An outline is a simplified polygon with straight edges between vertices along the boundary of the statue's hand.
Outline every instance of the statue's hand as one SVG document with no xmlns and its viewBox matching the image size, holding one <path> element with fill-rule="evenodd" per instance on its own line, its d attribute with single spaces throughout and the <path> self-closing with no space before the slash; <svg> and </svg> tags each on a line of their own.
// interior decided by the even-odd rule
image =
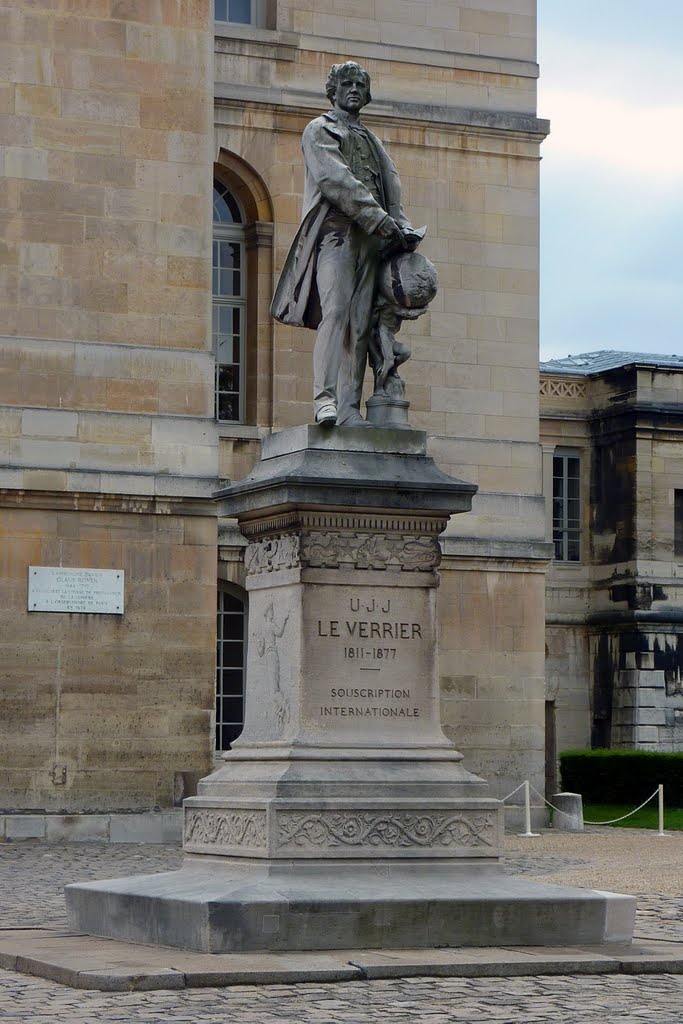
<svg viewBox="0 0 683 1024">
<path fill-rule="evenodd" d="M 403 233 L 396 222 L 391 216 L 387 215 L 374 231 L 381 238 L 389 242 L 392 247 L 405 249 L 405 242 Z"/>
<path fill-rule="evenodd" d="M 415 251 L 423 239 L 426 233 L 426 227 L 416 229 L 411 226 L 407 226 L 402 229 L 406 246 L 409 252 Z"/>
</svg>

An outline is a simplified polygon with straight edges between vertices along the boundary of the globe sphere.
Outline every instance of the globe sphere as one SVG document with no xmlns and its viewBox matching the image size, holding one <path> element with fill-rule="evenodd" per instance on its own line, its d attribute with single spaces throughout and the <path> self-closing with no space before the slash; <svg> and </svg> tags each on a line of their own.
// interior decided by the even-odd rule
<svg viewBox="0 0 683 1024">
<path fill-rule="evenodd" d="M 381 264 L 379 272 L 379 292 L 387 301 L 404 308 L 411 309 L 420 308 L 428 305 L 436 295 L 438 288 L 438 277 L 436 269 L 429 259 L 418 252 L 406 252 L 397 254 Z"/>
</svg>

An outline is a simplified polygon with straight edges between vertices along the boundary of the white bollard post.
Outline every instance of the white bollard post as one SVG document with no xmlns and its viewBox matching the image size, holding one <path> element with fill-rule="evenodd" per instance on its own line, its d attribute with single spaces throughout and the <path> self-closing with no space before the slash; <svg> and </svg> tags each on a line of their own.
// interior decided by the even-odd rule
<svg viewBox="0 0 683 1024">
<path fill-rule="evenodd" d="M 666 836 L 664 829 L 664 789 L 663 784 L 659 784 L 658 789 L 658 837 L 662 837 Z"/>
<path fill-rule="evenodd" d="M 531 830 L 531 814 L 530 791 L 530 785 L 528 779 L 524 783 L 525 816 L 525 831 L 517 835 L 526 838 L 539 837 L 540 833 L 533 833 Z"/>
</svg>

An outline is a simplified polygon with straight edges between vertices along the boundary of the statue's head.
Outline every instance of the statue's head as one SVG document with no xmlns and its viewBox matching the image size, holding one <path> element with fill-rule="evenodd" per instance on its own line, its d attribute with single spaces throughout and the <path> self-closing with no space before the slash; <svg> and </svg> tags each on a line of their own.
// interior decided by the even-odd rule
<svg viewBox="0 0 683 1024">
<path fill-rule="evenodd" d="M 370 77 L 367 71 L 356 62 L 350 61 L 342 64 L 335 64 L 331 66 L 326 85 L 326 94 L 331 103 L 341 109 L 356 112 L 371 101 L 370 84 Z"/>
</svg>

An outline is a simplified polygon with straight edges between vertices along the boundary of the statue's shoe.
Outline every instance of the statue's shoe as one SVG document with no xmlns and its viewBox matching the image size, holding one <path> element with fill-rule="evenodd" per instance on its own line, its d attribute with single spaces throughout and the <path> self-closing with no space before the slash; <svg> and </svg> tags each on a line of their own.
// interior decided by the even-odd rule
<svg viewBox="0 0 683 1024">
<path fill-rule="evenodd" d="M 343 421 L 337 422 L 337 426 L 344 427 L 350 427 L 354 428 L 359 427 L 369 427 L 373 426 L 358 414 L 346 417 Z"/>
<path fill-rule="evenodd" d="M 337 409 L 335 405 L 331 403 L 324 405 L 317 411 L 315 419 L 318 424 L 330 426 L 335 425 L 337 421 Z"/>
</svg>

